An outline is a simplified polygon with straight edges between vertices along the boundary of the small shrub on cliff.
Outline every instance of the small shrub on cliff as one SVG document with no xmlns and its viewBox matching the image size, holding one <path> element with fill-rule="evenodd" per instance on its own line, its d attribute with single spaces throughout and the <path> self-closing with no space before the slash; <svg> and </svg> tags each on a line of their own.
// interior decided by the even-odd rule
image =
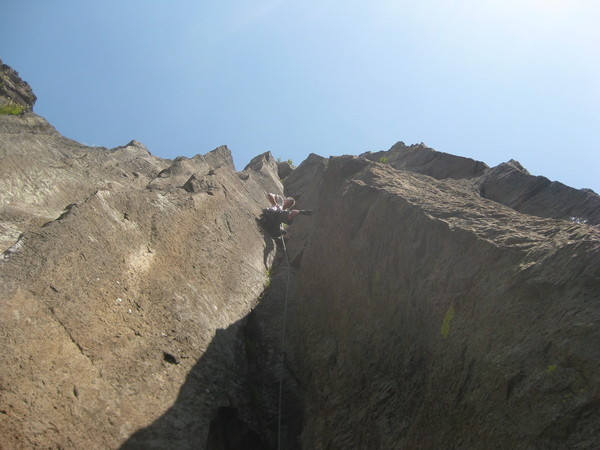
<svg viewBox="0 0 600 450">
<path fill-rule="evenodd" d="M 13 102 L 10 102 L 0 106 L 0 115 L 19 115 L 23 113 L 25 108 L 21 105 L 17 104 Z"/>
<path fill-rule="evenodd" d="M 295 169 L 297 167 L 294 164 L 292 159 L 288 159 L 286 162 L 290 165 L 292 169 Z M 281 157 L 277 157 L 276 160 L 277 163 L 279 163 L 283 162 Z"/>
<path fill-rule="evenodd" d="M 387 157 L 380 157 L 379 160 L 380 163 L 387 164 L 389 160 Z"/>
</svg>

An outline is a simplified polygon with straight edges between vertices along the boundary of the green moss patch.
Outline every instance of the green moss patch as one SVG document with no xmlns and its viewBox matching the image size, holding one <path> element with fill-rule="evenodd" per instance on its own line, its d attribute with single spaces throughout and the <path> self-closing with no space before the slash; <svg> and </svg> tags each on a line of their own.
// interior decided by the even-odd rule
<svg viewBox="0 0 600 450">
<path fill-rule="evenodd" d="M 18 115 L 22 114 L 25 110 L 25 108 L 21 105 L 11 102 L 10 102 L 0 106 L 0 115 Z"/>
<path fill-rule="evenodd" d="M 447 311 L 442 323 L 441 331 L 442 337 L 447 338 L 450 332 L 450 327 L 453 317 L 454 319 L 455 313 L 455 308 L 452 306 L 450 306 Z"/>
</svg>

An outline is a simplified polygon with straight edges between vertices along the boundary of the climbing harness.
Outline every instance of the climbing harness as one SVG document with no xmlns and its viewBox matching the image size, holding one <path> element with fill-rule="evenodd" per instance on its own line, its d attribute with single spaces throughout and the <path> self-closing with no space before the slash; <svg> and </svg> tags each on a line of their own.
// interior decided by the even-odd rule
<svg viewBox="0 0 600 450">
<path fill-rule="evenodd" d="M 283 233 L 284 231 L 282 223 L 280 226 L 282 246 L 285 257 L 287 269 L 287 274 L 286 287 L 284 301 L 283 326 L 282 332 L 281 353 L 281 365 L 280 370 L 279 391 L 278 414 L 278 450 L 281 450 L 281 430 L 282 408 L 283 375 L 284 371 L 285 349 L 284 350 L 285 342 L 286 321 L 289 286 L 291 268 L 290 266 Z"/>
</svg>

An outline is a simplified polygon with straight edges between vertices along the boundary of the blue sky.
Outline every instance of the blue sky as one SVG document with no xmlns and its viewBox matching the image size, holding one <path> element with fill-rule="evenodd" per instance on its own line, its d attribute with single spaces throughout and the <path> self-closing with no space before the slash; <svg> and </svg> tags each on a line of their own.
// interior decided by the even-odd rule
<svg viewBox="0 0 600 450">
<path fill-rule="evenodd" d="M 578 188 L 589 187 L 600 193 L 600 2 L 594 0 L 370 0 L 222 0 L 216 1 L 102 0 L 18 0 L 3 5 L 0 21 L 0 57 L 30 83 L 39 99 L 34 109 L 67 137 L 89 145 L 116 147 L 137 138 L 155 155 L 167 158 L 205 153 L 224 143 L 232 150 L 237 167 L 241 169 L 254 156 L 265 151 L 298 164 L 311 152 L 325 156 L 386 150 L 399 140 L 409 144 L 423 142 L 434 149 L 481 160 L 491 166 L 514 158 L 531 172 Z"/>
</svg>

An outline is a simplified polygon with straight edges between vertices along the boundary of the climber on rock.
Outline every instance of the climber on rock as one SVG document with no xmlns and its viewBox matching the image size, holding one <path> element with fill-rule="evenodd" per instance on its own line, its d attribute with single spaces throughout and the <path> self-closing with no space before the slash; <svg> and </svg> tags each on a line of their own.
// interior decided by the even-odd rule
<svg viewBox="0 0 600 450">
<path fill-rule="evenodd" d="M 277 237 L 288 234 L 283 229 L 282 224 L 291 224 L 295 217 L 301 214 L 310 216 L 313 212 L 310 210 L 304 210 L 290 209 L 295 205 L 295 200 L 291 197 L 287 197 L 285 198 L 278 194 L 268 193 L 267 198 L 272 206 L 263 209 L 259 222 L 267 232 L 269 232 L 273 237 Z"/>
</svg>

